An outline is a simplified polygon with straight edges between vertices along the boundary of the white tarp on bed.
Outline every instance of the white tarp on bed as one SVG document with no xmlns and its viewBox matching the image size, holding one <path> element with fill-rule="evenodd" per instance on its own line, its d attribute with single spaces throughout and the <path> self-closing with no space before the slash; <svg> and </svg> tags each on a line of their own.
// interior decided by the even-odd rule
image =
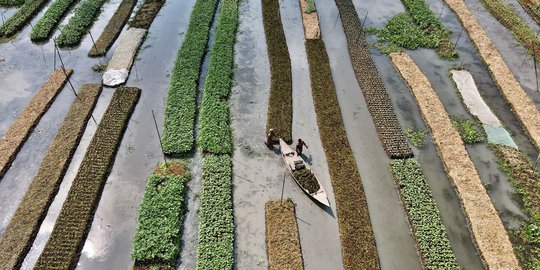
<svg viewBox="0 0 540 270">
<path fill-rule="evenodd" d="M 125 83 L 129 74 L 135 56 L 139 47 L 142 42 L 147 31 L 146 29 L 130 28 L 122 34 L 118 45 L 111 59 L 103 76 L 103 84 L 107 86 L 116 86 Z"/>
</svg>

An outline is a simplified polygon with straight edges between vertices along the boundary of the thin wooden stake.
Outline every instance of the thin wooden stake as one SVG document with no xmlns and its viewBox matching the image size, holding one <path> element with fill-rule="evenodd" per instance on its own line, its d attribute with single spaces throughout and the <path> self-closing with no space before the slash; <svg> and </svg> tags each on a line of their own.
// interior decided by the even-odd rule
<svg viewBox="0 0 540 270">
<path fill-rule="evenodd" d="M 285 170 L 283 177 L 282 189 L 281 194 L 280 204 L 282 205 L 283 201 L 283 197 L 284 189 L 285 181 L 287 170 Z"/>
<path fill-rule="evenodd" d="M 361 24 L 361 28 L 363 31 L 365 24 L 365 23 L 367 19 L 369 11 L 366 11 L 366 13 L 363 20 Z"/>
<path fill-rule="evenodd" d="M 154 112 L 152 109 L 152 114 L 155 125 L 156 130 L 160 144 L 160 148 L 163 155 L 165 165 L 168 169 L 168 166 L 165 154 L 163 150 L 162 142 L 160 134 Z"/>
<path fill-rule="evenodd" d="M 88 32 L 90 37 L 93 44 L 93 48 L 97 51 L 98 51 L 95 41 L 92 34 L 91 35 L 91 31 Z M 102 59 L 98 57 L 99 64 L 102 65 L 101 60 Z"/>
<path fill-rule="evenodd" d="M 443 16 L 442 15 L 444 8 L 446 5 L 444 1 L 444 0 L 442 1 L 442 5 L 440 13 L 438 19 L 441 20 L 439 19 Z"/>
<path fill-rule="evenodd" d="M 464 30 L 463 26 L 462 28 L 454 45 L 454 47 L 458 48 L 457 47 L 457 45 L 459 41 Z"/>
</svg>

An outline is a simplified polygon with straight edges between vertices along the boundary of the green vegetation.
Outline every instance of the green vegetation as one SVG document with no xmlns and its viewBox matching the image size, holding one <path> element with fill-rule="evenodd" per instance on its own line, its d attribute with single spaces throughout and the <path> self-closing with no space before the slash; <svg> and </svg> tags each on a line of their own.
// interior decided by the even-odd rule
<svg viewBox="0 0 540 270">
<path fill-rule="evenodd" d="M 150 175 L 148 182 L 145 189 L 144 197 L 138 212 L 137 227 L 133 243 L 133 248 L 131 256 L 136 265 L 167 265 L 174 268 L 180 254 L 181 236 L 183 221 L 186 210 L 185 195 L 187 188 L 186 183 L 190 180 L 191 176 L 189 172 L 185 172 L 185 166 L 180 162 L 169 162 L 168 167 L 164 164 L 160 164 L 154 173 Z"/>
<path fill-rule="evenodd" d="M 61 33 L 58 37 L 57 42 L 58 46 L 64 48 L 76 46 L 80 44 L 82 40 L 101 12 L 101 6 L 108 0 L 84 0 L 76 10 L 74 15 L 70 19 L 67 25 L 62 29 Z"/>
<path fill-rule="evenodd" d="M 425 145 L 425 137 L 428 133 L 427 130 L 423 129 L 414 129 L 410 127 L 404 131 L 405 136 L 408 138 L 410 143 L 412 144 L 416 147 L 423 148 Z"/>
<path fill-rule="evenodd" d="M 457 130 L 460 136 L 465 144 L 473 144 L 486 142 L 487 138 L 482 126 L 477 120 L 470 120 L 462 119 L 456 116 L 452 116 L 451 119 L 452 123 Z"/>
<path fill-rule="evenodd" d="M 24 27 L 28 22 L 32 20 L 35 15 L 50 1 L 48 0 L 28 0 L 0 27 L 0 37 L 10 37 L 14 35 Z"/>
<path fill-rule="evenodd" d="M 19 6 L 25 3 L 25 0 L 0 0 L 0 7 L 14 7 Z"/>
<path fill-rule="evenodd" d="M 263 21 L 265 32 L 267 45 L 268 55 L 270 62 L 271 80 L 270 93 L 267 116 L 267 122 L 266 126 L 267 132 L 273 128 L 276 132 L 275 143 L 281 138 L 288 143 L 292 143 L 292 116 L 293 112 L 292 103 L 292 75 L 290 58 L 280 14 L 279 1 L 273 0 L 262 0 L 262 7 Z"/>
<path fill-rule="evenodd" d="M 70 9 L 78 0 L 55 0 L 48 8 L 44 15 L 42 16 L 33 28 L 30 35 L 32 41 L 37 42 L 44 41 L 50 38 L 54 31 L 57 25 L 59 24 Z"/>
<path fill-rule="evenodd" d="M 165 110 L 163 146 L 165 153 L 173 155 L 179 155 L 188 153 L 193 150 L 194 136 L 194 129 L 196 113 L 196 96 L 200 70 L 203 58 L 208 41 L 209 35 L 209 31 L 217 5 L 218 0 L 197 0 L 193 9 L 187 33 L 177 56 L 176 62 L 173 70 Z"/>
<path fill-rule="evenodd" d="M 320 186 L 315 176 L 312 171 L 304 168 L 305 169 L 295 170 L 293 173 L 294 178 L 299 182 L 299 184 L 311 194 L 317 192 L 320 188 Z"/>
<path fill-rule="evenodd" d="M 518 1 L 521 5 L 530 15 L 537 23 L 538 24 L 540 24 L 540 4 L 538 1 L 534 0 L 518 0 Z"/>
<path fill-rule="evenodd" d="M 314 0 L 305 0 L 307 4 L 306 8 L 305 8 L 304 12 L 309 14 L 315 12 L 316 12 L 316 8 Z"/>
<path fill-rule="evenodd" d="M 34 269 L 38 270 L 45 269 L 73 269 L 76 264 L 90 227 L 106 181 L 111 170 L 119 144 L 127 127 L 131 114 L 137 103 L 141 92 L 139 88 L 121 87 L 115 91 L 111 101 L 90 143 L 58 217 L 45 247 L 37 261 Z"/>
<path fill-rule="evenodd" d="M 197 258 L 197 270 L 216 269 L 233 269 L 234 259 L 234 224 L 232 196 L 232 168 L 231 157 L 228 155 L 214 156 L 216 155 L 208 155 L 203 159 L 202 166 L 203 173 L 202 188 L 200 195 L 199 224 Z M 230 3 L 236 0 L 223 0 Z"/>
<path fill-rule="evenodd" d="M 405 211 L 407 215 L 420 255 L 422 263 L 426 269 L 458 269 L 460 268 L 454 255 L 444 226 L 430 189 L 423 173 L 420 165 L 416 160 L 410 159 L 392 161 L 390 166 L 399 190 Z"/>
</svg>

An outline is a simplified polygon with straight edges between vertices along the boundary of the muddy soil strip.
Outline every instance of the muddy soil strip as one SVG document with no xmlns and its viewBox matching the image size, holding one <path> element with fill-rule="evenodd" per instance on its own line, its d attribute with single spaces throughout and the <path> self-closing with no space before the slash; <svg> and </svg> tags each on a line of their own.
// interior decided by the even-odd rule
<svg viewBox="0 0 540 270">
<path fill-rule="evenodd" d="M 390 158 L 405 158 L 412 157 L 413 153 L 408 144 L 395 114 L 391 101 L 370 54 L 364 35 L 361 23 L 351 0 L 335 0 L 342 22 L 348 46 L 349 53 L 355 74 L 364 95 L 369 110 L 384 148 Z"/>
<path fill-rule="evenodd" d="M 35 269 L 71 269 L 75 267 L 84 243 L 105 183 L 113 165 L 117 150 L 131 115 L 137 103 L 141 92 L 139 88 L 121 87 L 116 90 L 108 107 L 92 139 L 77 173 L 49 239 L 34 268 Z"/>
<path fill-rule="evenodd" d="M 308 39 L 320 39 L 321 35 L 320 34 L 320 30 L 318 16 L 316 10 L 310 10 L 308 6 L 311 4 L 314 8 L 316 3 L 312 2 L 309 4 L 308 5 L 307 0 L 299 0 L 300 2 L 301 11 L 304 28 L 305 38 Z"/>
<path fill-rule="evenodd" d="M 137 229 L 134 237 L 133 246 L 132 257 L 135 261 L 135 265 L 134 269 L 146 269 L 158 266 L 165 266 L 174 267 L 178 259 L 180 252 L 180 247 L 182 227 L 184 217 L 186 210 L 185 194 L 187 189 L 186 183 L 191 179 L 191 174 L 187 172 L 183 163 L 178 161 L 169 161 L 167 165 L 162 163 L 158 165 L 156 169 L 150 176 L 147 184 L 142 202 L 138 212 L 137 225 Z"/>
<path fill-rule="evenodd" d="M 540 113 L 531 99 L 519 84 L 488 36 L 462 0 L 444 0 L 454 12 L 462 23 L 479 52 L 487 67 L 506 100 L 509 104 L 516 117 L 521 123 L 525 131 L 536 147 L 540 150 Z"/>
<path fill-rule="evenodd" d="M 19 150 L 41 118 L 46 112 L 73 72 L 71 69 L 67 69 L 65 73 L 62 69 L 57 69 L 52 74 L 20 114 L 3 137 L 0 140 L 0 180 L 9 168 Z"/>
<path fill-rule="evenodd" d="M 262 0 L 262 5 L 263 23 L 265 31 L 269 61 L 270 61 L 271 81 L 269 101 L 268 106 L 267 121 L 266 130 L 275 129 L 277 136 L 282 138 L 288 143 L 292 143 L 292 119 L 293 115 L 292 100 L 292 74 L 290 57 L 281 20 L 280 9 L 278 0 Z"/>
<path fill-rule="evenodd" d="M 535 239 L 537 239 L 536 228 L 540 228 L 540 174 L 528 160 L 523 152 L 517 149 L 507 146 L 491 144 L 490 147 L 496 154 L 501 170 L 508 174 L 511 182 L 514 186 L 522 199 L 523 207 L 529 218 L 518 228 L 513 230 L 510 234 L 511 239 L 516 247 L 515 249 L 521 262 L 525 269 L 540 269 L 540 247 Z"/>
<path fill-rule="evenodd" d="M 68 12 L 77 1 L 78 0 L 55 0 L 47 9 L 45 13 L 38 21 L 33 28 L 30 34 L 31 40 L 35 42 L 40 42 L 45 41 L 50 38 L 57 26 L 63 19 L 67 14 Z"/>
<path fill-rule="evenodd" d="M 390 165 L 407 217 L 411 230 L 413 234 L 420 259 L 425 269 L 460 269 L 455 256 L 453 253 L 448 236 L 437 207 L 430 188 L 426 181 L 420 165 L 416 160 L 410 159 L 392 161 Z"/>
<path fill-rule="evenodd" d="M 35 238 L 41 224 L 57 192 L 84 131 L 87 122 L 101 92 L 101 86 L 93 84 L 83 85 L 78 94 L 79 98 L 75 99 L 55 138 L 42 161 L 39 169 L 0 240 L 0 264 L 8 269 L 15 269 L 20 267 Z"/>
<path fill-rule="evenodd" d="M 536 23 L 540 25 L 540 2 L 537 0 L 517 0 L 520 4 L 529 14 L 536 22 Z"/>
<path fill-rule="evenodd" d="M 70 18 L 68 23 L 63 27 L 61 33 L 58 37 L 57 42 L 58 46 L 62 48 L 70 48 L 79 45 L 84 37 L 97 19 L 101 12 L 101 9 L 104 3 L 109 0 L 84 0 L 75 11 L 75 14 Z"/>
<path fill-rule="evenodd" d="M 210 33 L 209 32 L 216 11 L 218 0 L 197 0 L 194 6 L 185 38 L 179 51 L 177 57 L 172 73 L 172 77 L 170 82 L 165 111 L 164 122 L 164 126 L 163 147 L 166 154 L 173 155 L 185 155 L 193 150 L 194 142 L 194 129 L 197 103 L 196 98 L 199 76 Z"/>
<path fill-rule="evenodd" d="M 138 0 L 123 0 L 110 20 L 97 40 L 95 44 L 91 49 L 88 54 L 88 56 L 93 57 L 97 57 L 105 55 L 109 49 L 113 44 L 120 34 L 123 28 L 130 16 L 137 1 Z"/>
<path fill-rule="evenodd" d="M 139 28 L 148 30 L 161 8 L 165 2 L 165 0 L 146 0 L 141 7 L 137 12 L 134 17 L 129 23 L 129 27 L 134 28 Z"/>
<path fill-rule="evenodd" d="M 391 53 L 391 60 L 410 87 L 412 93 L 430 130 L 442 161 L 447 172 L 455 187 L 472 234 L 480 254 L 487 268 L 494 269 L 520 269 L 520 267 L 505 229 L 487 193 L 458 133 L 453 127 L 450 119 L 443 105 L 428 80 L 408 55 L 403 53 Z"/>
<path fill-rule="evenodd" d="M 10 37 L 14 35 L 18 32 L 30 21 L 34 18 L 34 16 L 51 0 L 28 0 L 18 9 L 16 13 L 11 16 L 0 28 L 0 37 Z"/>
<path fill-rule="evenodd" d="M 289 200 L 282 201 L 278 200 L 267 202 L 265 208 L 266 230 L 266 241 L 268 258 L 269 270 L 294 269 L 304 269 L 297 222 L 296 217 L 295 204 Z"/>
<path fill-rule="evenodd" d="M 342 118 L 340 107 L 338 102 L 326 49 L 323 40 L 306 40 L 306 51 L 308 58 L 312 88 L 312 93 L 322 142 L 328 163 L 333 189 L 335 194 L 337 214 L 340 233 L 344 269 L 379 269 L 380 265 L 366 200 L 362 184 L 353 153 L 349 145 Z"/>
</svg>

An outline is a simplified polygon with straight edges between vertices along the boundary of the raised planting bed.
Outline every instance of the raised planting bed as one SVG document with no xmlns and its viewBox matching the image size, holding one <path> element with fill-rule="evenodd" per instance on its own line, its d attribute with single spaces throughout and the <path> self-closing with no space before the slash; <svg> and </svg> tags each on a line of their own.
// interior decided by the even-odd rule
<svg viewBox="0 0 540 270">
<path fill-rule="evenodd" d="M 328 57 L 323 40 L 306 40 L 306 51 L 308 58 L 313 98 L 322 144 L 326 155 L 334 193 L 340 234 L 344 269 L 380 269 L 380 265 L 366 200 L 362 184 L 353 153 L 349 145 L 334 85 Z"/>
<path fill-rule="evenodd" d="M 158 266 L 164 266 L 175 267 L 180 253 L 181 243 L 182 226 L 186 209 L 185 193 L 188 188 L 186 184 L 191 178 L 190 174 L 182 163 L 177 161 L 169 162 L 167 165 L 163 164 L 159 164 L 155 171 L 150 175 L 145 190 L 144 196 L 138 212 L 137 227 L 133 242 L 133 247 L 131 256 L 135 263 L 135 269 L 146 269 Z"/>
<path fill-rule="evenodd" d="M 408 55 L 403 53 L 390 53 L 392 61 L 400 73 L 411 88 L 411 91 L 430 130 L 435 144 L 445 169 L 455 188 L 471 232 L 480 255 L 487 269 L 521 269 L 505 229 L 488 195 L 457 131 L 454 127 L 443 105 L 428 80 Z"/>
<path fill-rule="evenodd" d="M 103 79 L 103 84 L 112 87 L 123 84 L 126 82 L 136 54 L 140 46 L 143 42 L 147 33 L 147 29 L 133 28 L 128 28 L 122 35 L 118 45 L 112 56 L 102 77 Z"/>
<path fill-rule="evenodd" d="M 500 145 L 490 144 L 491 148 L 495 153 L 501 169 L 508 175 L 511 182 L 518 192 L 523 203 L 523 208 L 528 217 L 518 228 L 512 230 L 510 235 L 515 247 L 516 252 L 524 269 L 540 269 L 540 236 L 539 232 L 540 226 L 540 174 L 527 159 L 523 152 L 512 147 Z"/>
<path fill-rule="evenodd" d="M 40 90 L 38 91 L 12 124 L 4 136 L 0 140 L 0 180 L 3 177 L 13 161 L 16 155 L 35 127 L 41 118 L 46 112 L 73 72 L 71 69 L 61 70 L 63 69 L 57 69 L 51 74 L 46 82 L 42 85 Z"/>
<path fill-rule="evenodd" d="M 215 41 L 210 53 L 210 63 L 204 87 L 203 96 L 200 112 L 200 124 L 198 141 L 198 145 L 203 152 L 207 152 L 215 154 L 232 154 L 232 133 L 229 124 L 229 107 L 227 101 L 231 87 L 231 79 L 233 74 L 234 64 L 234 46 L 236 39 L 236 32 L 238 21 L 238 11 L 237 0 L 222 0 L 220 15 L 215 37 Z"/>
<path fill-rule="evenodd" d="M 438 210 L 430 188 L 427 183 L 420 165 L 416 160 L 410 159 L 392 161 L 390 165 L 392 173 L 401 197 L 403 204 L 419 253 L 421 262 L 426 269 L 458 269 L 460 268 L 453 253 L 447 233 Z"/>
<path fill-rule="evenodd" d="M 87 56 L 94 57 L 104 56 L 120 34 L 123 28 L 130 16 L 134 7 L 138 0 L 123 0 L 108 23 L 105 27 L 103 31 L 95 43 L 95 46 L 93 46 L 89 52 Z"/>
<path fill-rule="evenodd" d="M 472 15 L 470 11 L 462 0 L 444 0 L 447 4 L 456 14 L 469 34 L 470 38 L 477 48 L 488 69 L 492 75 L 503 96 L 509 104 L 516 117 L 521 123 L 524 129 L 536 147 L 540 149 L 540 113 L 535 104 L 519 84 L 504 61 L 500 54 L 479 24 L 476 18 Z"/>
<path fill-rule="evenodd" d="M 44 41 L 50 38 L 57 26 L 63 19 L 71 8 L 78 0 L 55 0 L 47 9 L 45 13 L 34 26 L 30 34 L 31 40 L 35 42 L 39 42 Z"/>
<path fill-rule="evenodd" d="M 63 178 L 81 138 L 102 89 L 100 85 L 88 84 L 83 86 L 78 93 L 79 98 L 75 98 L 54 140 L 43 159 L 37 172 L 0 240 L 0 264 L 7 269 L 19 269 L 30 248 L 47 213 L 49 207 L 57 193 Z"/>
<path fill-rule="evenodd" d="M 289 200 L 282 201 L 277 200 L 267 202 L 265 206 L 266 242 L 268 258 L 268 269 L 272 270 L 293 269 L 299 270 L 304 269 L 297 222 L 296 217 L 295 206 L 293 202 Z"/>
<path fill-rule="evenodd" d="M 262 0 L 262 7 L 263 23 L 265 31 L 268 55 L 270 64 L 271 80 L 270 93 L 268 106 L 266 130 L 274 129 L 276 133 L 275 140 L 275 144 L 281 138 L 288 143 L 292 143 L 292 119 L 293 115 L 292 100 L 292 75 L 290 58 L 280 14 L 279 0 Z"/>
<path fill-rule="evenodd" d="M 34 269 L 71 269 L 75 268 L 82 248 L 89 230 L 107 178 L 112 168 L 117 150 L 129 121 L 131 114 L 137 103 L 141 92 L 139 88 L 121 87 L 116 90 L 108 107 L 90 143 L 58 217 L 45 247 L 37 261 Z"/>
<path fill-rule="evenodd" d="M 87 33 L 101 12 L 101 6 L 108 0 L 84 0 L 75 11 L 74 15 L 70 19 L 68 23 L 63 27 L 60 35 L 58 36 L 57 41 L 58 46 L 62 48 L 74 47 L 80 44 L 83 38 Z"/>
<path fill-rule="evenodd" d="M 161 8 L 165 2 L 165 0 L 146 0 L 129 23 L 129 27 L 135 28 L 139 28 L 148 30 Z"/>
<path fill-rule="evenodd" d="M 19 6 L 23 4 L 24 4 L 25 0 L 0 0 L 0 7 L 14 7 Z"/>
<path fill-rule="evenodd" d="M 0 37 L 10 37 L 14 35 L 22 29 L 28 22 L 32 20 L 37 13 L 50 1 L 48 0 L 28 0 L 0 27 Z"/>
<path fill-rule="evenodd" d="M 300 4 L 305 36 L 306 39 L 320 39 L 320 30 L 318 16 L 315 5 L 314 0 L 299 0 Z"/>
<path fill-rule="evenodd" d="M 234 224 L 232 194 L 232 163 L 230 155 L 208 155 L 203 159 L 202 166 L 202 188 L 200 193 L 199 222 L 197 257 L 197 270 L 218 269 L 222 270 L 233 269 L 234 261 Z"/>
<path fill-rule="evenodd" d="M 188 29 L 184 40 L 177 56 L 169 87 L 164 119 L 164 135 L 162 140 L 164 152 L 170 155 L 183 155 L 192 151 L 194 143 L 194 129 L 197 103 L 196 99 L 199 76 L 203 58 L 205 53 L 209 37 L 209 32 L 217 6 L 218 0 L 197 0 L 192 12 Z"/>
<path fill-rule="evenodd" d="M 537 0 L 517 0 L 520 4 L 529 14 L 536 22 L 536 23 L 540 25 L 540 2 Z"/>
<path fill-rule="evenodd" d="M 413 153 L 408 144 L 398 121 L 391 101 L 374 63 L 371 57 L 370 52 L 365 39 L 363 30 L 355 8 L 351 0 L 335 0 L 338 8 L 347 41 L 350 58 L 356 77 L 364 95 L 368 108 L 373 120 L 383 146 L 387 154 L 392 158 L 405 158 L 412 157 Z"/>
</svg>

